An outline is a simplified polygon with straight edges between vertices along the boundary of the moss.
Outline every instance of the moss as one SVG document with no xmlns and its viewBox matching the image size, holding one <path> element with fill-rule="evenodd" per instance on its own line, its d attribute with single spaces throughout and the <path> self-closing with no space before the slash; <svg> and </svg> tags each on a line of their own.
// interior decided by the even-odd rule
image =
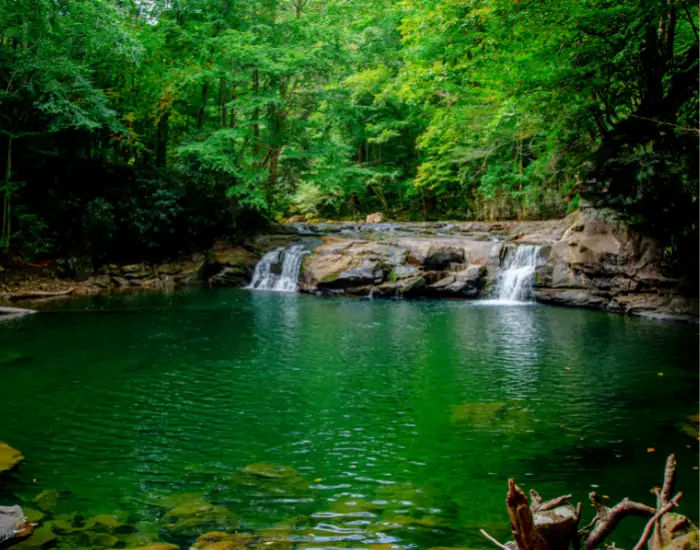
<svg viewBox="0 0 700 550">
<path fill-rule="evenodd" d="M 11 470 L 25 458 L 19 451 L 0 441 L 0 472 Z"/>
</svg>

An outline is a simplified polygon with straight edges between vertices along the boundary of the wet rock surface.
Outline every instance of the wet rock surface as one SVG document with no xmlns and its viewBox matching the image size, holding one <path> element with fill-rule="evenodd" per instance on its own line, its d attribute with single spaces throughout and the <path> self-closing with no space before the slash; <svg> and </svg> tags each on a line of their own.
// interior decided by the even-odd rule
<svg viewBox="0 0 700 550">
<path fill-rule="evenodd" d="M 611 211 L 584 209 L 576 212 L 562 220 L 522 222 L 498 222 L 331 224 L 288 223 L 283 227 L 289 234 L 321 236 L 321 242 L 305 260 L 299 284 L 300 290 L 316 294 L 372 296 L 417 296 L 479 298 L 493 297 L 500 277 L 520 245 L 537 245 L 538 250 L 531 298 L 543 303 L 598 309 L 664 319 L 695 321 L 698 316 L 698 300 L 688 279 L 673 273 L 664 265 L 663 252 L 654 238 L 634 232 Z"/>
</svg>

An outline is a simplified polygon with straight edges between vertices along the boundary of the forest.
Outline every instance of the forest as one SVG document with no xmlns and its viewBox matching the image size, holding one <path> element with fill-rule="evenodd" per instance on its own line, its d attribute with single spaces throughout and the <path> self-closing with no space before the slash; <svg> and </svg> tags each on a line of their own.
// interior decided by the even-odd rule
<svg viewBox="0 0 700 550">
<path fill-rule="evenodd" d="M 268 222 L 301 215 L 308 219 L 361 219 L 378 210 L 393 220 L 542 219 L 562 217 L 584 203 L 618 209 L 633 225 L 662 239 L 669 260 L 696 263 L 698 159 L 698 9 L 690 0 L 576 0 L 562 3 L 539 0 L 364 0 L 6 0 L 0 4 L 0 143 L 2 214 L 1 255 L 29 262 L 55 254 L 86 253 L 97 260 L 157 258 L 209 242 L 217 236 L 250 230 Z"/>
</svg>

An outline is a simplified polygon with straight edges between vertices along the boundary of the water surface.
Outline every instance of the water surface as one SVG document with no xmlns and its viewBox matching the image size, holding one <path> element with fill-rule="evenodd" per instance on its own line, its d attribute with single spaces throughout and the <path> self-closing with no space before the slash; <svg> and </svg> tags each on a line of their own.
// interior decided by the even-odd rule
<svg viewBox="0 0 700 550">
<path fill-rule="evenodd" d="M 648 490 L 660 483 L 666 455 L 675 451 L 679 460 L 678 488 L 685 492 L 682 511 L 698 519 L 697 442 L 681 431 L 684 417 L 697 413 L 697 326 L 656 322 L 589 311 L 548 307 L 487 307 L 464 301 L 325 299 L 301 295 L 230 290 L 103 297 L 51 306 L 55 311 L 0 324 L 0 439 L 23 451 L 26 461 L 2 481 L 0 504 L 26 503 L 43 489 L 61 490 L 60 511 L 77 511 L 86 518 L 99 513 L 119 513 L 140 531 L 185 545 L 193 540 L 163 528 L 163 497 L 192 492 L 236 515 L 243 530 L 255 531 L 282 524 L 299 547 L 314 548 L 392 543 L 411 548 L 438 546 L 486 547 L 477 529 L 484 527 L 504 540 L 509 534 L 504 500 L 508 476 L 525 488 L 536 487 L 546 499 L 568 492 L 584 504 L 584 521 L 592 516 L 586 494 L 595 489 L 615 502 L 625 496 L 653 503 Z M 284 464 L 299 473 L 278 480 L 240 474 L 247 464 Z M 633 520 L 615 539 L 621 547 L 632 545 L 642 526 Z"/>
</svg>

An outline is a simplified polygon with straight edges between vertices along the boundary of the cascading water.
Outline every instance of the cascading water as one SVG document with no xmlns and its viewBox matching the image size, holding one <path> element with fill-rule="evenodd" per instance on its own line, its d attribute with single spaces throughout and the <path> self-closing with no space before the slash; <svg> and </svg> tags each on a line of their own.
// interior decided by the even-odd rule
<svg viewBox="0 0 700 550">
<path fill-rule="evenodd" d="M 279 247 L 268 252 L 260 259 L 255 268 L 251 282 L 248 288 L 259 290 L 270 290 L 286 292 L 296 292 L 299 274 L 303 258 L 309 251 L 301 244 L 295 244 L 288 247 Z"/>
<path fill-rule="evenodd" d="M 538 255 L 540 247 L 533 245 L 521 245 L 516 247 L 515 253 L 512 257 L 508 267 L 504 269 L 496 286 L 495 293 L 497 301 L 502 302 L 523 302 L 529 300 L 534 278 Z"/>
</svg>

